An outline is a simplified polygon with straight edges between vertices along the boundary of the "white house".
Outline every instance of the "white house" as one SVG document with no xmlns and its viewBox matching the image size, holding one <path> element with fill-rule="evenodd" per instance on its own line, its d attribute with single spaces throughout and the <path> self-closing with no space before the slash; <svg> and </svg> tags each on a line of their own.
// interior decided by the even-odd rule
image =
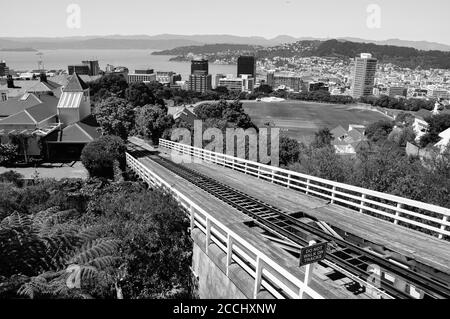
<svg viewBox="0 0 450 319">
<path fill-rule="evenodd" d="M 443 152 L 444 152 L 447 147 L 450 147 L 450 128 L 447 129 L 439 134 L 439 136 L 441 139 L 439 142 L 434 145 L 436 147 L 440 149 L 442 153 Z"/>
<path fill-rule="evenodd" d="M 412 123 L 412 127 L 416 136 L 415 140 L 418 142 L 422 136 L 426 134 L 428 127 L 428 123 L 424 120 L 416 117 L 413 124 Z"/>
</svg>

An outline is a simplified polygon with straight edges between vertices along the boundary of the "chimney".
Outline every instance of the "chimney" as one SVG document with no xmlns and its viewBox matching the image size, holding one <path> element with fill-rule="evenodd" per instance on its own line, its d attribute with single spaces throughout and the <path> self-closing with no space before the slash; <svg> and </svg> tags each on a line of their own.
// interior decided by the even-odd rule
<svg viewBox="0 0 450 319">
<path fill-rule="evenodd" d="M 41 72 L 40 75 L 40 82 L 47 82 L 47 76 L 45 72 Z"/>
<path fill-rule="evenodd" d="M 8 75 L 7 78 L 7 88 L 15 88 L 14 81 L 12 77 L 12 75 Z"/>
</svg>

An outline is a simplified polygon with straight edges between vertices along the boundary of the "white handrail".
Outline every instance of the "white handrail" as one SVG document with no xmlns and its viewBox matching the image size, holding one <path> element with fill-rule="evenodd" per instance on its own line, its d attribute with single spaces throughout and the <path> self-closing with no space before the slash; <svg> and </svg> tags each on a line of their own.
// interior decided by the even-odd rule
<svg viewBox="0 0 450 319">
<path fill-rule="evenodd" d="M 450 226 L 450 209 L 397 196 L 320 178 L 236 157 L 166 140 L 160 138 L 159 145 L 164 148 L 231 168 L 253 176 L 284 185 L 285 187 L 301 191 L 309 195 L 327 199 L 333 204 L 345 207 L 353 211 L 366 214 L 398 224 L 403 222 L 403 226 L 436 236 L 440 239 L 450 235 L 450 231 L 446 229 Z"/>
<path fill-rule="evenodd" d="M 177 200 L 189 213 L 191 228 L 195 227 L 203 232 L 206 237 L 206 242 L 205 253 L 209 247 L 213 243 L 227 255 L 226 271 L 228 275 L 232 260 L 245 270 L 255 279 L 254 296 L 255 299 L 262 286 L 278 298 L 283 298 L 279 291 L 280 289 L 287 297 L 301 299 L 301 291 L 313 299 L 323 299 L 325 298 L 261 251 L 256 247 L 243 238 L 216 219 L 210 214 L 183 194 L 128 153 L 126 153 L 126 157 L 127 165 L 141 178 L 150 185 L 160 187 L 174 196 Z M 225 245 L 222 243 L 226 238 Z M 289 281 L 289 286 L 285 283 Z"/>
</svg>

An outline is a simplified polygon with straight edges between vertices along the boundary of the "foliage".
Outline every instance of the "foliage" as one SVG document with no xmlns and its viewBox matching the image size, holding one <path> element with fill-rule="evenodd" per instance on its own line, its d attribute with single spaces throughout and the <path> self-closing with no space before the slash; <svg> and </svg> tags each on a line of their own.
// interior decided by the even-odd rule
<svg viewBox="0 0 450 319">
<path fill-rule="evenodd" d="M 269 94 L 273 92 L 273 91 L 272 87 L 266 84 L 263 84 L 258 87 L 254 89 L 255 94 L 256 93 L 260 93 Z"/>
<path fill-rule="evenodd" d="M 145 105 L 137 110 L 136 121 L 136 133 L 137 133 L 146 138 L 151 139 L 154 144 L 158 144 L 159 140 L 162 136 L 165 130 L 169 129 L 173 126 L 174 122 L 172 115 L 168 115 L 166 110 L 159 106 L 151 105 Z"/>
<path fill-rule="evenodd" d="M 245 129 L 252 128 L 256 127 L 251 120 L 250 116 L 246 113 L 240 101 L 226 102 L 225 100 L 221 100 L 216 103 L 203 103 L 197 106 L 194 110 L 195 115 L 203 120 L 210 119 L 219 119 L 231 124 L 232 126 Z"/>
<path fill-rule="evenodd" d="M 111 97 L 125 98 L 125 91 L 128 87 L 128 84 L 124 76 L 115 74 L 110 74 L 103 76 L 97 80 L 89 83 L 90 89 L 90 94 L 94 102 Z"/>
<path fill-rule="evenodd" d="M 133 183 L 123 183 L 119 184 L 112 184 L 100 189 L 95 190 L 93 194 L 95 201 L 91 201 L 84 219 L 90 223 L 101 223 L 105 236 L 110 236 L 121 239 L 121 249 L 124 260 L 120 284 L 125 298 L 154 298 L 169 295 L 172 290 L 184 288 L 180 291 L 185 291 L 187 284 L 191 254 L 191 245 L 187 231 L 188 221 L 183 211 L 171 196 L 158 190 L 148 190 Z"/>
<path fill-rule="evenodd" d="M 370 96 L 366 97 L 361 97 L 359 100 L 360 102 L 370 104 L 374 106 L 377 106 L 390 109 L 395 109 L 409 111 L 418 111 L 421 109 L 429 110 L 429 111 L 433 110 L 435 102 L 434 100 L 428 100 L 416 98 L 410 98 L 406 99 L 402 98 L 401 99 L 393 97 L 390 97 L 386 95 L 382 95 L 379 97 Z"/>
<path fill-rule="evenodd" d="M 294 163 L 298 161 L 299 159 L 301 148 L 300 143 L 296 140 L 285 136 L 281 136 L 280 139 L 279 155 L 280 159 L 280 164 L 284 165 L 288 165 L 290 163 Z"/>
<path fill-rule="evenodd" d="M 16 289 L 19 284 L 18 294 L 32 298 L 37 297 L 80 297 L 87 293 L 86 288 L 93 284 L 105 279 L 104 271 L 115 263 L 118 241 L 105 238 L 98 238 L 96 229 L 78 229 L 73 225 L 65 222 L 74 214 L 78 215 L 76 211 L 61 211 L 56 207 L 31 216 L 13 213 L 0 223 L 0 248 L 3 256 L 0 262 L 0 278 L 12 278 L 13 280 L 2 280 L 0 287 L 0 294 Z M 18 275 L 22 276 L 19 281 L 13 277 Z"/>
<path fill-rule="evenodd" d="M 142 82 L 138 83 L 133 83 L 129 85 L 125 92 L 125 99 L 134 107 L 147 105 L 148 104 L 155 104 L 155 97 L 152 91 L 149 86 Z"/>
<path fill-rule="evenodd" d="M 88 144 L 82 149 L 81 160 L 83 164 L 88 171 L 90 176 L 93 177 L 114 178 L 114 162 L 118 161 L 122 169 L 125 170 L 125 158 L 126 146 L 121 138 L 116 136 L 106 135 Z"/>
<path fill-rule="evenodd" d="M 432 116 L 425 118 L 425 121 L 429 124 L 428 129 L 426 134 L 421 137 L 420 143 L 422 147 L 424 147 L 430 144 L 434 144 L 440 141 L 439 134 L 449 128 L 450 128 L 450 114 L 444 113 L 445 114 L 440 114 Z"/>
<path fill-rule="evenodd" d="M 23 182 L 21 179 L 25 178 L 24 177 L 23 175 L 15 171 L 11 170 L 0 174 L 0 183 L 13 183 L 14 185 L 19 187 L 22 186 Z"/>
<path fill-rule="evenodd" d="M 104 134 L 120 136 L 124 140 L 126 140 L 130 132 L 134 128 L 135 116 L 134 107 L 124 99 L 114 97 L 110 97 L 98 103 L 95 108 L 94 114 L 101 127 Z"/>
<path fill-rule="evenodd" d="M 1 144 L 0 142 L 0 165 L 8 165 L 13 163 L 19 155 L 18 150 L 19 152 L 19 148 L 17 145 L 13 144 Z"/>
<path fill-rule="evenodd" d="M 330 132 L 329 128 L 324 128 L 319 130 L 319 131 L 315 133 L 314 139 L 311 146 L 314 148 L 318 148 L 327 147 L 331 146 L 331 142 L 333 141 L 334 137 L 332 133 Z"/>
<path fill-rule="evenodd" d="M 367 126 L 365 133 L 368 139 L 374 142 L 383 141 L 385 140 L 392 131 L 394 126 L 394 122 L 385 120 L 381 120 L 376 122 L 375 122 Z"/>
<path fill-rule="evenodd" d="M 12 298 L 20 296 L 35 298 L 188 298 L 192 295 L 188 283 L 192 247 L 187 230 L 189 223 L 183 210 L 171 196 L 157 189 L 149 190 L 144 184 L 131 182 L 110 182 L 98 179 L 91 179 L 85 182 L 77 180 L 53 181 L 40 181 L 40 191 L 33 197 L 45 197 L 39 206 L 45 207 L 55 202 L 51 195 L 57 190 L 70 197 L 76 194 L 87 204 L 81 206 L 81 210 L 52 207 L 36 212 L 28 206 L 25 213 L 17 213 L 10 209 L 0 225 L 0 249 L 2 253 L 0 260 L 0 298 Z M 22 188 L 11 188 L 19 199 L 24 193 L 31 194 L 37 190 L 33 185 Z"/>
</svg>

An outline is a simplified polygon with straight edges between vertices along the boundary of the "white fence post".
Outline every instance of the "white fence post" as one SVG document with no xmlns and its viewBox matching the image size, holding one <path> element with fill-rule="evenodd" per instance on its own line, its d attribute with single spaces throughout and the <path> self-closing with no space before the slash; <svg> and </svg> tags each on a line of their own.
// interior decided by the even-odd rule
<svg viewBox="0 0 450 319">
<path fill-rule="evenodd" d="M 310 185 L 310 179 L 307 179 L 306 186 L 306 195 L 310 194 L 309 193 Z"/>
<path fill-rule="evenodd" d="M 209 218 L 207 218 L 206 221 L 206 254 L 208 254 L 210 242 L 211 236 L 211 222 Z"/>
<path fill-rule="evenodd" d="M 443 218 L 443 223 L 440 228 L 442 230 L 440 231 L 445 231 L 446 227 L 445 223 L 447 222 L 449 217 L 446 215 L 444 215 Z M 443 239 L 443 235 L 441 232 L 438 236 L 439 239 Z"/>
<path fill-rule="evenodd" d="M 233 246 L 233 238 L 229 233 L 227 236 L 227 257 L 226 272 L 227 278 L 229 275 L 229 268 L 232 262 Z"/>
<path fill-rule="evenodd" d="M 398 210 L 399 209 L 401 209 L 403 205 L 401 203 L 397 203 L 397 209 L 395 213 L 394 222 L 394 224 L 398 224 L 398 220 L 397 218 L 399 217 L 400 213 Z"/>
<path fill-rule="evenodd" d="M 335 195 L 336 187 L 337 186 L 333 186 L 332 189 L 332 196 L 331 203 L 334 203 L 335 200 L 334 200 L 336 193 Z"/>
<path fill-rule="evenodd" d="M 366 194 L 362 194 L 362 196 L 361 205 L 360 203 L 361 207 L 359 211 L 361 213 L 363 213 L 364 209 L 363 211 L 363 206 L 365 206 L 365 204 Z"/>
<path fill-rule="evenodd" d="M 253 295 L 253 299 L 257 299 L 257 296 L 259 292 L 261 284 L 262 278 L 262 274 L 263 264 L 259 256 L 258 256 L 256 260 L 256 267 L 255 282 Z"/>
</svg>

